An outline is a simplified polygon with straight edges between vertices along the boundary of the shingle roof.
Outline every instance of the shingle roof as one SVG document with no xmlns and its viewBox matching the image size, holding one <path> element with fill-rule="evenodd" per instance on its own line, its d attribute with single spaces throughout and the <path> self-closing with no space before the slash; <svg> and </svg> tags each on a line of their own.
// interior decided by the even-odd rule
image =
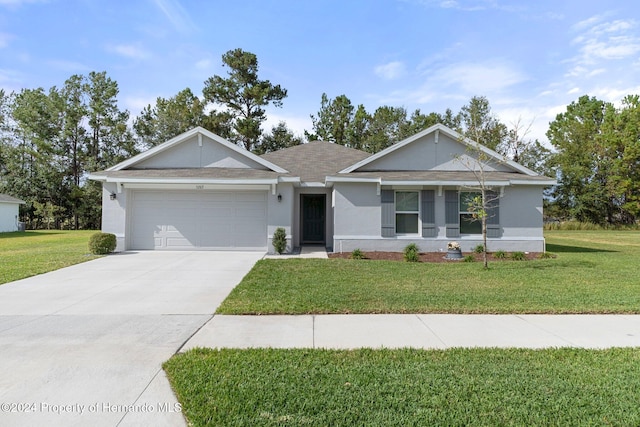
<svg viewBox="0 0 640 427">
<path fill-rule="evenodd" d="M 10 203 L 25 204 L 25 202 L 24 201 L 14 197 L 10 196 L 9 195 L 0 193 L 0 203 Z"/>
<path fill-rule="evenodd" d="M 301 181 L 306 182 L 325 182 L 325 176 L 334 175 L 339 171 L 372 155 L 366 152 L 346 147 L 335 143 L 320 141 L 314 141 L 308 143 L 295 146 L 262 155 L 261 157 L 268 161 L 278 165 L 289 171 L 291 175 L 300 177 Z"/>
<path fill-rule="evenodd" d="M 325 183 L 326 177 L 357 179 L 379 179 L 383 181 L 424 182 L 475 182 L 478 178 L 470 171 L 355 171 L 347 173 L 338 172 L 369 157 L 370 153 L 346 147 L 331 142 L 315 141 L 261 155 L 263 159 L 289 171 L 289 173 L 280 173 L 265 169 L 204 167 L 206 168 L 179 168 L 165 169 L 159 168 L 110 170 L 93 173 L 94 178 L 126 179 L 177 180 L 201 179 L 222 180 L 266 180 L 282 177 L 299 177 L 300 181 L 308 183 L 314 182 Z M 485 179 L 489 181 L 530 183 L 536 185 L 548 183 L 553 184 L 554 180 L 540 175 L 534 176 L 515 171 L 513 172 L 485 172 Z"/>
</svg>

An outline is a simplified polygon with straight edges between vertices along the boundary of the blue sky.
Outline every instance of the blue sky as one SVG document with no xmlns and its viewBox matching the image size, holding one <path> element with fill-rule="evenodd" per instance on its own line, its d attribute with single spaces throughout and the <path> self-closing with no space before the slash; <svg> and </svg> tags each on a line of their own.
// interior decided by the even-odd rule
<svg viewBox="0 0 640 427">
<path fill-rule="evenodd" d="M 456 113 L 473 95 L 486 95 L 499 119 L 509 125 L 520 119 L 523 124 L 533 123 L 529 137 L 544 140 L 549 121 L 584 93 L 614 103 L 627 94 L 640 94 L 640 3 L 636 0 L 529 0 L 281 0 L 215 0 L 0 0 L 0 88 L 11 91 L 29 88 L 61 86 L 69 76 L 103 70 L 120 85 L 119 104 L 134 115 L 159 96 L 170 97 L 188 86 L 201 97 L 204 80 L 215 74 L 225 75 L 220 55 L 237 47 L 257 54 L 261 77 L 283 86 L 289 93 L 282 108 L 269 108 L 267 129 L 281 119 L 298 133 L 311 128 L 310 114 L 318 112 L 322 92 L 333 98 L 344 93 L 356 105 L 362 103 L 371 113 L 380 105 L 403 106 L 410 112 L 417 108 L 426 113 L 450 108 Z"/>
</svg>

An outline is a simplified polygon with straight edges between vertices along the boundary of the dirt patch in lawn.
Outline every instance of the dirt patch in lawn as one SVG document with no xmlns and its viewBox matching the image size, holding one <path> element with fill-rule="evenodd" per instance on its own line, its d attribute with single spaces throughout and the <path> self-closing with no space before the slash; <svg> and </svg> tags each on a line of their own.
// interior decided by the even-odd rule
<svg viewBox="0 0 640 427">
<path fill-rule="evenodd" d="M 370 252 L 363 252 L 366 260 L 381 260 L 404 261 L 403 253 L 399 252 L 393 252 L 374 251 Z M 450 260 L 445 258 L 447 252 L 427 252 L 419 254 L 419 261 L 435 263 L 440 262 L 461 262 L 464 260 Z M 350 252 L 346 252 L 342 253 L 328 253 L 329 258 L 337 258 L 348 259 L 352 256 Z M 492 254 L 488 254 L 488 260 L 492 262 L 497 261 L 513 261 L 510 253 L 507 253 L 505 258 L 495 258 Z M 539 259 L 542 254 L 531 252 L 525 254 L 525 260 Z M 462 256 L 473 255 L 476 262 L 482 262 L 482 254 L 474 253 L 463 253 Z"/>
</svg>

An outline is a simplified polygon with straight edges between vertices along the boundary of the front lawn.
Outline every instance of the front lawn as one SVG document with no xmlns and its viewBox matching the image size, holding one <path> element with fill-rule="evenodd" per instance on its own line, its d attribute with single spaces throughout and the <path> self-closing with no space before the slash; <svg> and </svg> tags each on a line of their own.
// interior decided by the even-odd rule
<svg viewBox="0 0 640 427">
<path fill-rule="evenodd" d="M 481 263 L 411 263 L 384 261 L 329 259 L 314 259 L 260 260 L 218 309 L 218 313 L 229 314 L 377 313 L 640 313 L 640 231 L 550 231 L 546 234 L 548 251 L 557 255 L 555 259 L 492 262 L 488 271 L 483 270 Z"/>
<path fill-rule="evenodd" d="M 640 425 L 640 349 L 615 349 L 598 351 L 574 349 L 525 350 L 521 349 L 457 349 L 441 351 L 406 350 L 357 350 L 353 351 L 256 349 L 252 350 L 217 350 L 197 349 L 173 357 L 164 367 L 191 426 L 335 426 L 524 425 Z"/>
<path fill-rule="evenodd" d="M 40 274 L 96 258 L 97 257 L 89 254 L 88 245 L 89 237 L 96 231 L 76 231 L 43 230 L 34 231 L 7 233 L 0 233 L 0 284 Z"/>
</svg>

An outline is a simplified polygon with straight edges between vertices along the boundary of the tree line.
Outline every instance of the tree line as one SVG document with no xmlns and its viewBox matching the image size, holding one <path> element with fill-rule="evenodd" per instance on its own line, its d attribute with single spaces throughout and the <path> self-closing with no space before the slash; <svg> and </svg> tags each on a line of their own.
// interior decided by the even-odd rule
<svg viewBox="0 0 640 427">
<path fill-rule="evenodd" d="M 325 92 L 321 95 L 319 111 L 310 115 L 313 127 L 298 136 L 282 121 L 265 133 L 262 129 L 268 105 L 281 107 L 287 95 L 287 89 L 258 77 L 258 59 L 251 53 L 236 48 L 222 55 L 222 63 L 227 72 L 224 76 L 214 75 L 205 81 L 199 97 L 189 87 L 168 98 L 159 97 L 133 118 L 118 106 L 119 85 L 103 71 L 71 76 L 60 87 L 28 89 L 8 94 L 0 89 L 0 191 L 27 201 L 21 208 L 21 219 L 27 222 L 29 228 L 52 228 L 95 229 L 100 228 L 101 206 L 101 184 L 86 179 L 89 172 L 102 170 L 197 126 L 201 126 L 259 155 L 317 139 L 375 153 L 436 123 L 441 123 L 515 161 L 535 171 L 558 179 L 558 185 L 548 191 L 547 213 L 558 219 L 574 219 L 601 224 L 634 223 L 640 213 L 638 167 L 640 160 L 640 113 L 638 96 L 630 95 L 618 106 L 585 95 L 574 102 L 550 124 L 547 135 L 552 148 L 528 137 L 528 129 L 522 120 L 505 125 L 493 114 L 488 98 L 476 95 L 457 112 L 451 111 L 423 113 L 419 108 L 410 113 L 403 107 L 381 106 L 371 113 L 361 104 L 356 105 L 344 94 L 331 99 Z"/>
</svg>

